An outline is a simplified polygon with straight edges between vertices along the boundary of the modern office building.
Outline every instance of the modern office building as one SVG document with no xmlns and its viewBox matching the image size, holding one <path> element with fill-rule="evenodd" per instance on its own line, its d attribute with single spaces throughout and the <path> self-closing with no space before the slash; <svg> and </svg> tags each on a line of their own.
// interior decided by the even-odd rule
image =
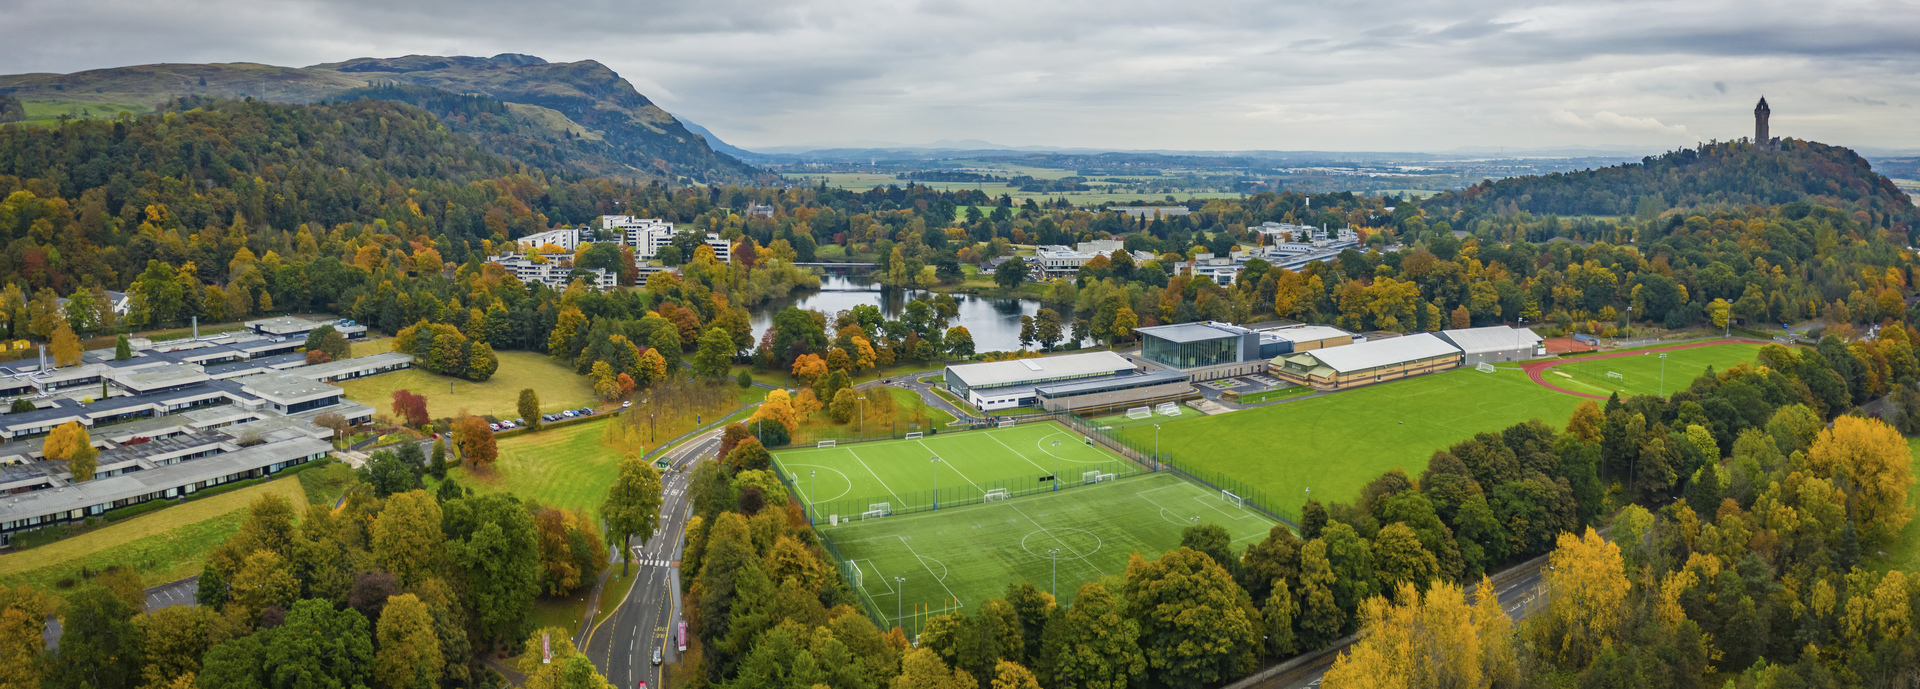
<svg viewBox="0 0 1920 689">
<path fill-rule="evenodd" d="M 556 290 L 567 289 L 574 271 L 570 260 L 553 260 L 535 261 L 527 257 L 511 255 L 489 258 L 488 262 L 500 265 L 524 283 L 539 283 Z M 589 285 L 603 290 L 611 290 L 617 286 L 618 275 L 600 268 L 583 269 L 589 277 Z"/>
<path fill-rule="evenodd" d="M 329 325 L 348 339 L 361 339 L 366 337 L 367 327 L 346 319 L 330 320 L 315 320 L 289 316 L 269 318 L 247 321 L 243 324 L 254 333 L 271 337 L 296 338 L 303 341 L 313 330 Z"/>
<path fill-rule="evenodd" d="M 1134 331 L 1141 339 L 1141 356 L 1154 364 L 1186 373 L 1194 382 L 1261 373 L 1266 370 L 1268 357 L 1291 348 L 1279 349 L 1280 339 L 1264 337 L 1261 332 L 1245 327 L 1219 322 L 1197 322 L 1139 328 Z"/>
<path fill-rule="evenodd" d="M 1096 407 L 1111 408 L 1141 406 L 1160 401 L 1172 401 L 1195 393 L 1189 375 L 1177 371 L 1157 370 L 1146 370 L 1131 374 L 1117 374 L 1105 377 L 1034 386 L 1036 405 L 1047 411 L 1078 411 Z"/>
</svg>

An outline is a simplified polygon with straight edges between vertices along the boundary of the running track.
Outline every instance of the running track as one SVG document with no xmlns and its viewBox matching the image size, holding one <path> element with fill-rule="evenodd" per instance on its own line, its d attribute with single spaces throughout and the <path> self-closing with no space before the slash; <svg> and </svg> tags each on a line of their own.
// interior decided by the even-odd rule
<svg viewBox="0 0 1920 689">
<path fill-rule="evenodd" d="M 1662 352 L 1725 344 L 1769 344 L 1773 341 L 1739 338 L 1724 338 L 1649 349 L 1637 349 L 1629 351 L 1578 357 L 1574 359 L 1549 359 L 1523 362 L 1521 367 L 1532 382 L 1562 393 L 1594 399 L 1605 400 L 1608 396 L 1582 392 L 1576 392 L 1556 385 L 1543 378 L 1547 371 L 1559 365 L 1576 361 L 1587 361 L 1641 355 L 1652 352 Z"/>
</svg>

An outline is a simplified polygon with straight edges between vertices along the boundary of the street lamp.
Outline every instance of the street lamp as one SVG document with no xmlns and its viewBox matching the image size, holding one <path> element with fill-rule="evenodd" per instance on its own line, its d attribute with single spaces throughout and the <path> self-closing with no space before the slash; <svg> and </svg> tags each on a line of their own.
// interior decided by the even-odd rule
<svg viewBox="0 0 1920 689">
<path fill-rule="evenodd" d="M 930 462 L 934 467 L 933 476 L 933 509 L 938 510 L 938 464 L 941 460 L 940 456 L 935 455 L 930 458 Z"/>
<path fill-rule="evenodd" d="M 817 494 L 817 485 L 816 470 L 809 470 L 810 483 L 808 501 L 809 504 L 813 503 Z M 809 510 L 809 517 L 810 525 L 812 522 L 812 514 Z"/>
<path fill-rule="evenodd" d="M 860 430 L 861 438 L 864 439 L 864 403 L 866 400 L 865 396 L 856 396 L 856 402 L 858 403 L 860 419 Z"/>
<path fill-rule="evenodd" d="M 1155 456 L 1154 456 L 1157 472 L 1160 462 L 1160 435 L 1161 425 L 1156 423 L 1154 426 L 1156 432 L 1155 437 Z"/>
</svg>

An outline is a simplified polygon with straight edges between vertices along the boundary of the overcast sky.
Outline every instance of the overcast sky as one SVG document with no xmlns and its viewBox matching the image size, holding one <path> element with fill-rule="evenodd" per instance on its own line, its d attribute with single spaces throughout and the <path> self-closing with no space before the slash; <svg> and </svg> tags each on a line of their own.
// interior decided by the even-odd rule
<svg viewBox="0 0 1920 689">
<path fill-rule="evenodd" d="M 0 72 L 62 72 L 156 62 L 255 62 L 299 66 L 365 56 L 525 53 L 556 61 L 595 59 L 618 71 L 655 102 L 742 147 L 977 139 L 1003 144 L 1139 149 L 1425 151 L 1498 147 L 1619 146 L 1658 150 L 1752 134 L 1751 107 L 1763 93 L 1773 107 L 1773 133 L 1862 148 L 1920 150 L 1920 1 L 1689 0 L 1683 2 L 1394 0 L 1196 2 L 883 0 L 575 0 L 565 3 L 492 0 L 0 0 Z"/>
</svg>

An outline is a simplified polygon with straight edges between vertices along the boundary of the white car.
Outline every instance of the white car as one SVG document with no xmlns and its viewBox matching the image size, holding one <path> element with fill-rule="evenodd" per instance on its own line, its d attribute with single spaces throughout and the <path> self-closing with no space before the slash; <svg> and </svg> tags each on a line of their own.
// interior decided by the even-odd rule
<svg viewBox="0 0 1920 689">
<path fill-rule="evenodd" d="M 496 423 L 489 423 L 490 430 L 497 431 L 501 430 L 500 424 Z"/>
<path fill-rule="evenodd" d="M 622 402 L 622 408 L 629 408 L 632 406 L 632 402 L 630 400 Z"/>
<path fill-rule="evenodd" d="M 573 411 L 569 410 L 570 411 L 563 411 L 562 414 L 565 418 L 572 418 L 576 415 Z"/>
</svg>

